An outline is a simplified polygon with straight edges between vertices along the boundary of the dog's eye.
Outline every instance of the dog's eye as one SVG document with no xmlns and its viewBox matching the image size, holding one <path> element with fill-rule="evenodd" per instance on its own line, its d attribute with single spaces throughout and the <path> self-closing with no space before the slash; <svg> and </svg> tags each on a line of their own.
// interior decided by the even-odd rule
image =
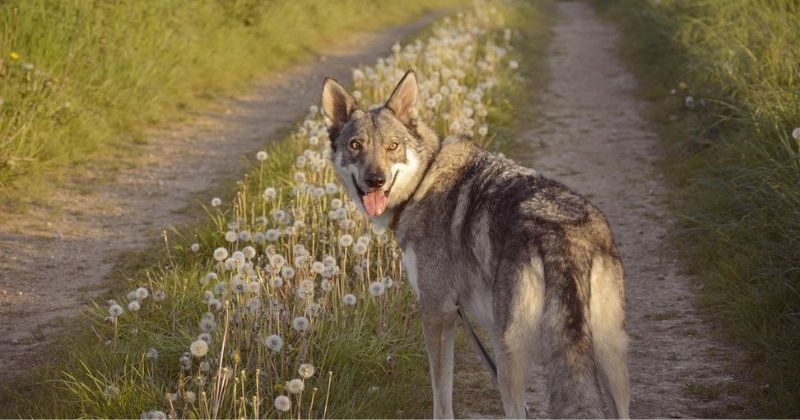
<svg viewBox="0 0 800 420">
<path fill-rule="evenodd" d="M 350 144 L 349 145 L 352 151 L 353 150 L 360 150 L 362 146 L 361 145 L 357 140 L 351 140 Z"/>
<path fill-rule="evenodd" d="M 392 142 L 389 147 L 388 149 L 389 151 L 393 151 L 397 149 L 399 145 L 397 142 Z"/>
</svg>

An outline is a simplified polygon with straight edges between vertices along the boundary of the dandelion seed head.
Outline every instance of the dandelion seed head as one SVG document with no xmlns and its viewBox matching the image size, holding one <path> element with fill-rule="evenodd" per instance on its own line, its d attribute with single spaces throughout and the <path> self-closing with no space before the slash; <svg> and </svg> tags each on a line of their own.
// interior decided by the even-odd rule
<svg viewBox="0 0 800 420">
<path fill-rule="evenodd" d="M 212 207 L 217 207 L 221 205 L 222 203 L 221 199 L 214 197 L 216 198 L 212 198 L 211 203 Z"/>
<path fill-rule="evenodd" d="M 203 340 L 195 340 L 190 346 L 190 350 L 193 355 L 198 358 L 202 358 L 207 354 L 208 350 L 208 343 Z"/>
<path fill-rule="evenodd" d="M 119 305 L 115 303 L 109 309 L 109 314 L 113 317 L 118 317 L 122 315 L 124 311 L 122 307 Z"/>
<path fill-rule="evenodd" d="M 146 288 L 142 287 L 136 289 L 136 296 L 138 300 L 142 300 L 148 298 L 149 296 L 149 292 Z"/>
<path fill-rule="evenodd" d="M 394 283 L 392 278 L 388 276 L 386 276 L 381 279 L 382 284 L 387 288 L 391 288 L 392 287 Z"/>
<path fill-rule="evenodd" d="M 136 312 L 140 310 L 141 306 L 140 302 L 138 300 L 134 300 L 130 302 L 129 302 L 127 306 L 129 311 L 134 312 Z"/>
<path fill-rule="evenodd" d="M 280 231 L 276 229 L 270 229 L 266 231 L 265 236 L 266 241 L 270 242 L 274 242 L 278 240 L 280 237 Z"/>
<path fill-rule="evenodd" d="M 193 243 L 192 245 L 191 243 L 190 250 L 193 252 L 197 253 L 200 249 L 200 245 L 197 243 Z"/>
<path fill-rule="evenodd" d="M 265 189 L 262 195 L 262 198 L 266 201 L 271 201 L 276 198 L 277 194 L 277 192 L 275 188 L 271 187 Z"/>
<path fill-rule="evenodd" d="M 334 183 L 327 183 L 325 186 L 325 190 L 326 194 L 331 195 L 337 194 L 339 190 L 337 185 Z"/>
<path fill-rule="evenodd" d="M 372 282 L 369 287 L 369 291 L 372 296 L 377 297 L 383 295 L 385 291 L 385 287 L 383 283 L 379 282 Z"/>
<path fill-rule="evenodd" d="M 224 236 L 224 239 L 228 242 L 232 243 L 237 241 L 238 239 L 238 234 L 234 231 L 227 231 Z"/>
<path fill-rule="evenodd" d="M 280 352 L 282 348 L 283 344 L 283 339 L 277 335 L 273 334 L 265 338 L 265 346 L 273 352 Z"/>
<path fill-rule="evenodd" d="M 280 395 L 275 398 L 274 402 L 274 406 L 278 411 L 283 412 L 289 411 L 291 408 L 291 400 L 286 395 Z"/>
<path fill-rule="evenodd" d="M 162 289 L 158 289 L 160 290 L 155 291 L 153 297 L 154 301 L 159 302 L 164 301 L 166 298 L 166 292 Z"/>
<path fill-rule="evenodd" d="M 304 389 L 304 384 L 302 380 L 300 379 L 292 379 L 286 383 L 286 390 L 291 394 L 297 394 L 301 393 Z"/>
<path fill-rule="evenodd" d="M 198 335 L 198 340 L 201 340 L 205 342 L 210 345 L 212 341 L 212 337 L 210 333 L 205 332 Z"/>
<path fill-rule="evenodd" d="M 357 299 L 355 295 L 351 294 L 347 294 L 342 297 L 342 299 L 343 303 L 348 306 L 353 306 L 357 303 Z"/>
<path fill-rule="evenodd" d="M 209 362 L 207 361 L 202 361 L 199 365 L 199 370 L 203 372 L 209 372 L 211 368 L 211 366 Z"/>
<path fill-rule="evenodd" d="M 792 131 L 791 135 L 795 140 L 800 141 L 800 127 L 797 127 Z"/>
<path fill-rule="evenodd" d="M 189 404 L 194 404 L 196 401 L 196 393 L 193 391 L 185 391 L 183 397 L 184 401 Z"/>
<path fill-rule="evenodd" d="M 215 260 L 219 262 L 223 261 L 228 258 L 228 251 L 227 249 L 223 247 L 218 247 L 220 248 L 215 249 L 213 253 L 213 256 Z"/>
<path fill-rule="evenodd" d="M 256 156 L 257 160 L 262 162 L 266 160 L 267 160 L 268 156 L 267 152 L 263 151 L 258 151 L 256 154 Z"/>
<path fill-rule="evenodd" d="M 146 359 L 150 360 L 154 360 L 158 359 L 159 355 L 159 352 L 154 348 L 148 348 L 145 355 Z"/>
<path fill-rule="evenodd" d="M 353 243 L 353 239 L 352 235 L 348 234 L 344 234 L 339 237 L 338 242 L 341 247 L 348 247 L 352 245 Z"/>
<path fill-rule="evenodd" d="M 315 368 L 313 364 L 309 363 L 302 363 L 298 368 L 298 373 L 303 379 L 307 379 L 311 378 L 314 374 L 315 372 Z"/>
<path fill-rule="evenodd" d="M 303 332 L 307 330 L 309 327 L 309 321 L 306 317 L 302 316 L 297 316 L 292 322 L 292 328 L 299 332 Z"/>
</svg>

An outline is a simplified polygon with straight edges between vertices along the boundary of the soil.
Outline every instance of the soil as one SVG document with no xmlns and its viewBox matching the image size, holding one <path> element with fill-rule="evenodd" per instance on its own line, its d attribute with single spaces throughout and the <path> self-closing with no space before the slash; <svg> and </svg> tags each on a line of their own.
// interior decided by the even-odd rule
<svg viewBox="0 0 800 420">
<path fill-rule="evenodd" d="M 173 228 L 205 220 L 200 204 L 208 205 L 215 193 L 224 196 L 226 189 L 241 176 L 249 162 L 255 162 L 255 153 L 270 142 L 283 138 L 318 100 L 323 78 L 329 76 L 350 84 L 352 69 L 386 55 L 396 41 L 407 38 L 426 27 L 443 13 L 429 14 L 409 24 L 374 33 L 352 33 L 310 62 L 290 68 L 257 84 L 250 94 L 225 100 L 219 112 L 193 115 L 186 121 L 154 133 L 136 153 L 114 165 L 92 165 L 65 182 L 49 197 L 22 214 L 4 213 L 0 227 L 0 384 L 6 384 L 27 370 L 46 354 L 49 344 L 80 311 L 122 279 L 124 274 L 117 268 L 142 251 L 158 245 Z"/>
<path fill-rule="evenodd" d="M 629 353 L 632 401 L 630 414 L 633 418 L 734 417 L 748 416 L 742 387 L 749 381 L 737 367 L 743 364 L 742 352 L 716 336 L 712 325 L 702 318 L 694 304 L 700 285 L 694 277 L 685 271 L 670 237 L 677 219 L 669 206 L 670 193 L 660 163 L 665 153 L 654 130 L 642 116 L 648 104 L 635 96 L 636 81 L 615 53 L 619 35 L 614 26 L 600 19 L 588 2 L 560 1 L 557 5 L 560 17 L 554 28 L 552 45 L 547 58 L 550 77 L 549 86 L 542 92 L 529 128 L 523 132 L 510 157 L 570 186 L 590 200 L 604 212 L 609 220 L 625 267 L 627 308 L 626 327 L 631 339 Z M 492 388 L 479 363 L 470 351 L 456 363 L 456 394 L 456 415 L 472 417 L 502 416 L 502 406 L 485 398 L 499 398 L 499 393 L 485 391 L 480 384 Z M 530 416 L 547 417 L 547 396 L 537 367 L 528 397 Z"/>
<path fill-rule="evenodd" d="M 635 80 L 614 53 L 619 35 L 613 26 L 599 19 L 587 2 L 558 1 L 560 16 L 547 60 L 551 77 L 549 85 L 539 96 L 536 114 L 518 116 L 532 120 L 511 157 L 573 187 L 600 207 L 609 219 L 626 268 L 627 328 L 631 338 L 630 363 L 633 417 L 735 417 L 747 415 L 739 384 L 746 380 L 735 367 L 743 363 L 740 351 L 717 338 L 694 305 L 698 284 L 683 268 L 669 236 L 676 217 L 670 212 L 668 186 L 658 163 L 664 155 L 653 130 L 641 116 L 647 104 L 635 97 Z M 44 353 L 67 321 L 124 276 L 115 269 L 129 253 L 154 247 L 171 228 L 204 219 L 195 210 L 238 178 L 256 151 L 285 134 L 317 100 L 322 78 L 329 74 L 347 83 L 352 67 L 370 62 L 386 53 L 395 41 L 406 37 L 430 23 L 435 16 L 430 15 L 414 23 L 375 34 L 360 34 L 314 62 L 295 67 L 258 85 L 253 94 L 225 101 L 225 112 L 193 116 L 190 121 L 154 134 L 143 148 L 144 153 L 119 164 L 122 169 L 110 174 L 101 169 L 82 174 L 51 197 L 46 206 L 34 206 L 26 215 L 5 215 L 0 228 L 0 385 L 29 368 L 38 355 Z M 456 415 L 470 417 L 502 417 L 499 396 L 468 343 L 461 339 L 456 366 Z M 533 381 L 528 401 L 531 416 L 547 417 L 547 402 L 541 380 Z"/>
</svg>

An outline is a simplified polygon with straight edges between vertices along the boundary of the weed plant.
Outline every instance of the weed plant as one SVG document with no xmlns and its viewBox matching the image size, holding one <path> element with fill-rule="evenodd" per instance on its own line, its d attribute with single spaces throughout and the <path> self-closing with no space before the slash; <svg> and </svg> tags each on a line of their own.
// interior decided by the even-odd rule
<svg viewBox="0 0 800 420">
<path fill-rule="evenodd" d="M 702 298 L 711 314 L 727 327 L 729 334 L 751 351 L 759 392 L 752 397 L 762 403 L 755 408 L 760 414 L 775 417 L 796 417 L 800 411 L 800 74 L 800 5 L 794 0 L 740 0 L 718 1 L 695 0 L 651 1 L 598 1 L 626 29 L 626 53 L 644 78 L 642 93 L 655 102 L 653 113 L 672 156 L 667 168 L 682 191 L 678 208 L 683 217 L 681 237 L 694 268 L 704 283 Z"/>
</svg>

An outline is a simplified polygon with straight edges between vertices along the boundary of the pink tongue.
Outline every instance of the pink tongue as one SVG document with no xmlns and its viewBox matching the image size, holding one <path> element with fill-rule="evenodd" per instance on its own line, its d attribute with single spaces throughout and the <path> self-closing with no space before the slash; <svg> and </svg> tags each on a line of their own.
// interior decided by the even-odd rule
<svg viewBox="0 0 800 420">
<path fill-rule="evenodd" d="M 386 194 L 382 191 L 378 190 L 378 191 L 371 192 L 363 196 L 362 199 L 363 204 L 368 214 L 373 217 L 378 216 L 384 212 L 386 208 L 387 204 L 387 199 Z"/>
</svg>

